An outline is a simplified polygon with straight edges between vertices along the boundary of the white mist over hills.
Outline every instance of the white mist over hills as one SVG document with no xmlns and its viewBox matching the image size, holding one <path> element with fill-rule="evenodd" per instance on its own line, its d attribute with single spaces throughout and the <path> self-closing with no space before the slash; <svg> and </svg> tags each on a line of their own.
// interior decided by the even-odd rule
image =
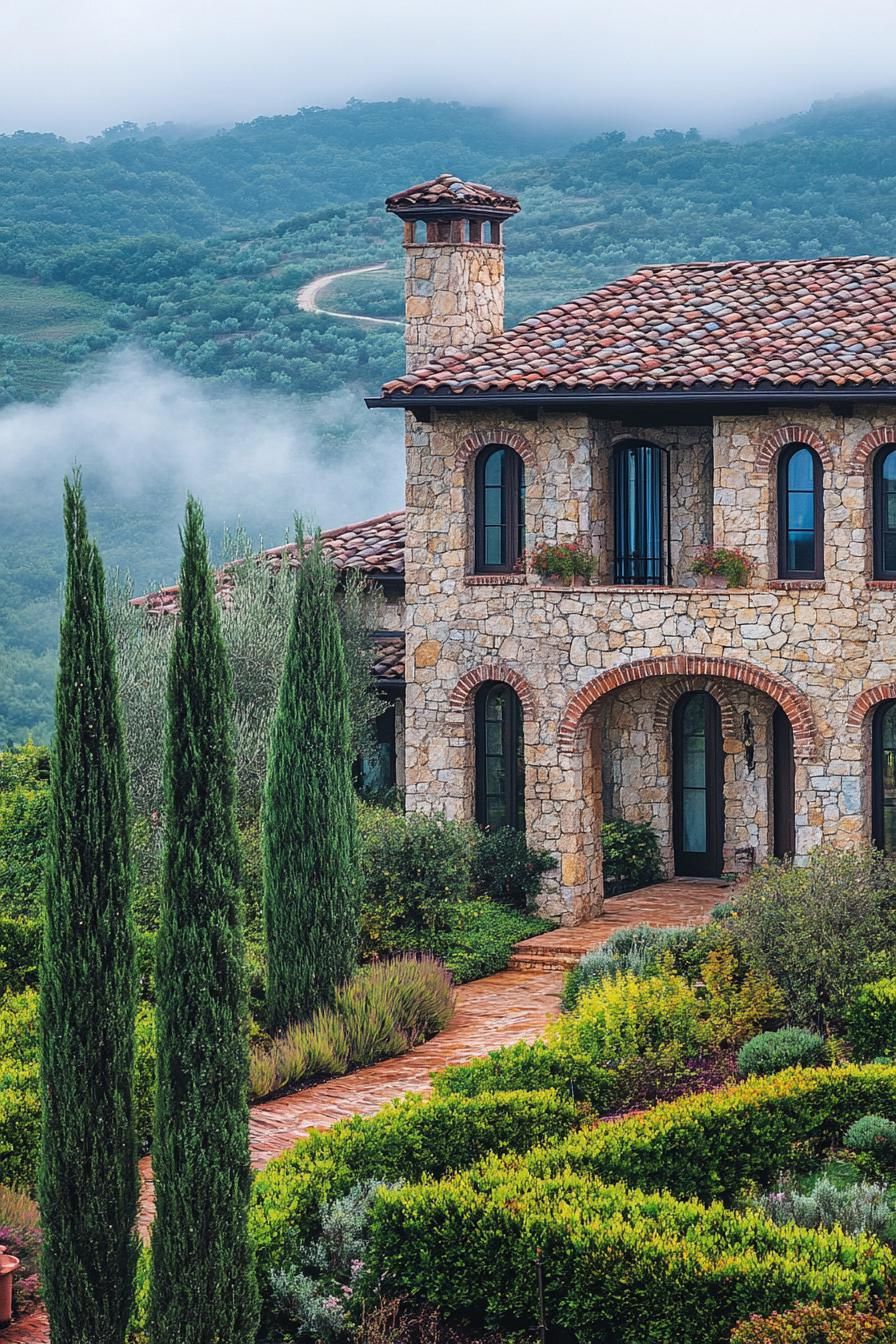
<svg viewBox="0 0 896 1344">
<path fill-rule="evenodd" d="M 89 495 L 142 512 L 147 507 L 159 507 L 159 534 L 174 534 L 188 490 L 203 502 L 212 532 L 242 522 L 254 537 L 263 532 L 265 544 L 276 545 L 291 527 L 295 512 L 325 528 L 362 519 L 403 506 L 403 420 L 399 414 L 367 411 L 361 395 L 344 392 L 308 401 L 232 391 L 192 379 L 156 363 L 136 350 L 127 350 L 106 358 L 51 405 L 19 404 L 0 411 L 0 495 L 21 517 L 59 514 L 62 476 L 75 464 L 81 465 Z"/>
</svg>

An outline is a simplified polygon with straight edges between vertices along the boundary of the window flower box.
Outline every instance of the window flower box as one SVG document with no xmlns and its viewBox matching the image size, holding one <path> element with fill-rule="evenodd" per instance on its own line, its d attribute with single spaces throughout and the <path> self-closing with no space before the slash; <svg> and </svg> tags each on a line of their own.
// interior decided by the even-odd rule
<svg viewBox="0 0 896 1344">
<path fill-rule="evenodd" d="M 541 543 L 524 557 L 526 568 L 532 571 L 545 581 L 554 581 L 563 586 L 577 587 L 591 582 L 595 564 L 594 558 L 589 549 L 579 541 L 569 543 Z"/>
<path fill-rule="evenodd" d="M 698 578 L 700 587 L 708 589 L 740 588 L 748 586 L 752 572 L 753 564 L 751 558 L 738 549 L 706 547 L 697 557 L 691 567 L 692 571 Z"/>
</svg>

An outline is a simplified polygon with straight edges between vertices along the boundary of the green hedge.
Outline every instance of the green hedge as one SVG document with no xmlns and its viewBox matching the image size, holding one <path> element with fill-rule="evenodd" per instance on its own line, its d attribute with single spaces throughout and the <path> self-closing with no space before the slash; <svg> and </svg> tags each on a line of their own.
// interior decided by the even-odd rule
<svg viewBox="0 0 896 1344">
<path fill-rule="evenodd" d="M 286 1245 L 293 1239 L 309 1241 L 319 1234 L 318 1216 L 323 1203 L 344 1194 L 360 1180 L 415 1181 L 427 1175 L 437 1177 L 472 1165 L 488 1153 L 523 1152 L 537 1144 L 566 1135 L 580 1122 L 579 1112 L 571 1101 L 551 1091 L 497 1094 L 474 1098 L 446 1097 L 425 1101 L 417 1097 L 402 1098 L 371 1117 L 352 1117 L 323 1132 L 313 1132 L 289 1152 L 271 1162 L 255 1180 L 249 1221 L 262 1273 L 280 1261 Z"/>
<path fill-rule="evenodd" d="M 659 1104 L 642 1115 L 574 1134 L 563 1142 L 531 1154 L 530 1167 L 534 1177 L 545 1178 L 566 1167 L 609 1183 L 620 1181 L 648 1190 L 666 1190 L 679 1197 L 734 1200 L 749 1181 L 767 1182 L 790 1163 L 794 1143 L 822 1145 L 840 1138 L 849 1124 L 869 1112 L 896 1119 L 896 1066 L 851 1066 L 812 1070 L 796 1069 Z"/>
<path fill-rule="evenodd" d="M 846 1022 L 847 1037 L 857 1058 L 866 1059 L 896 1054 L 896 977 L 889 977 L 863 985 L 856 995 L 848 1010 Z"/>
<path fill-rule="evenodd" d="M 718 1204 L 708 1206 L 616 1185 L 605 1186 L 584 1175 L 566 1170 L 548 1179 L 534 1179 L 525 1158 L 487 1161 L 480 1168 L 445 1181 L 380 1192 L 375 1208 L 367 1273 L 391 1295 L 413 1294 L 478 1324 L 506 1331 L 534 1332 L 538 1320 L 534 1260 L 539 1248 L 544 1261 L 546 1314 L 549 1328 L 564 1327 L 582 1341 L 613 1340 L 615 1344 L 721 1344 L 737 1322 L 754 1312 L 770 1312 L 803 1300 L 831 1303 L 848 1300 L 853 1293 L 882 1294 L 896 1267 L 893 1253 L 874 1238 L 775 1225 L 756 1212 L 735 1213 Z"/>
<path fill-rule="evenodd" d="M 6 1059 L 0 1061 L 0 1177 L 2 1183 L 26 1189 L 32 1185 L 35 1178 L 39 1139 L 40 1107 L 38 1088 L 38 1067 L 36 1063 L 22 1063 Z"/>
<path fill-rule="evenodd" d="M 612 1070 L 599 1066 L 589 1057 L 559 1050 L 540 1040 L 530 1044 L 522 1042 L 493 1051 L 487 1056 L 449 1067 L 433 1076 L 433 1091 L 436 1096 L 473 1096 L 505 1091 L 541 1091 L 549 1089 L 588 1103 L 599 1112 L 610 1110 L 616 1104 L 619 1094 L 618 1080 Z"/>
</svg>

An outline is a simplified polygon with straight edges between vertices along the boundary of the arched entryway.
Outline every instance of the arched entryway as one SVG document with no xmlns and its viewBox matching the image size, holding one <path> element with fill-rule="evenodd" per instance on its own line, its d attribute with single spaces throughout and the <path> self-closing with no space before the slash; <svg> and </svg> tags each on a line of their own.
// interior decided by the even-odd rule
<svg viewBox="0 0 896 1344">
<path fill-rule="evenodd" d="M 675 875 L 707 878 L 720 877 L 724 867 L 724 771 L 720 708 L 714 697 L 705 691 L 693 691 L 682 695 L 675 704 L 672 716 L 672 792 Z"/>
<path fill-rule="evenodd" d="M 776 706 L 772 716 L 772 831 L 773 855 L 782 860 L 791 859 L 795 852 L 795 769 L 793 729 L 788 716 L 780 706 Z"/>
</svg>

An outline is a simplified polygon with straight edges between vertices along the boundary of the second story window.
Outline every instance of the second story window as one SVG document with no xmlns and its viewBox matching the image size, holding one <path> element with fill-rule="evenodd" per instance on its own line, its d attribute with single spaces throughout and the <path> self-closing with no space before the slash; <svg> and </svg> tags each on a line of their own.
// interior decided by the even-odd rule
<svg viewBox="0 0 896 1344">
<path fill-rule="evenodd" d="M 779 577 L 783 579 L 818 579 L 823 577 L 823 511 L 821 462 L 814 450 L 802 444 L 791 444 L 780 456 L 778 471 L 778 531 Z"/>
<path fill-rule="evenodd" d="M 513 449 L 499 444 L 484 449 L 477 458 L 475 472 L 475 573 L 512 573 L 525 548 L 525 478 L 523 461 Z"/>
<path fill-rule="evenodd" d="M 633 442 L 619 443 L 614 452 L 614 510 L 615 532 L 614 582 L 622 584 L 665 584 L 669 582 L 670 568 L 668 545 L 669 480 L 668 454 L 665 449 L 649 443 Z"/>
<path fill-rule="evenodd" d="M 873 512 L 874 544 L 874 577 L 880 579 L 896 579 L 896 445 L 885 445 L 877 454 L 874 461 L 873 484 L 874 507 Z"/>
</svg>

